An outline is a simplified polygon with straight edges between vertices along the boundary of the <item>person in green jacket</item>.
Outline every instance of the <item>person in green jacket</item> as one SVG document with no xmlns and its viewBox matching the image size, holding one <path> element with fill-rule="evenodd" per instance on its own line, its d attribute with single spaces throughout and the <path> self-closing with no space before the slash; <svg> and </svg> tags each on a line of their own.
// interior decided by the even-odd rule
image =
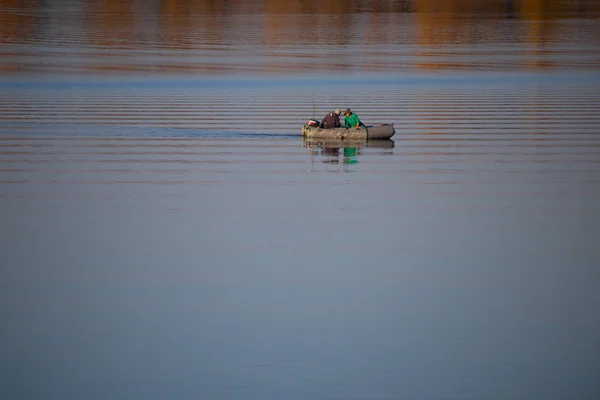
<svg viewBox="0 0 600 400">
<path fill-rule="evenodd" d="M 344 113 L 345 115 L 345 127 L 348 128 L 354 128 L 358 129 L 363 125 L 359 118 L 357 114 L 353 113 L 350 109 L 346 109 Z"/>
</svg>

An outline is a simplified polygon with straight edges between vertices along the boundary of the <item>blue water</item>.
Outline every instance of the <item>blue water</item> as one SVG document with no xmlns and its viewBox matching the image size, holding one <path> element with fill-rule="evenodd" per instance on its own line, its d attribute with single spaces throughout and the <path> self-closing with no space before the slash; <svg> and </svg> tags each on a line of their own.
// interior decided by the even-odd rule
<svg viewBox="0 0 600 400">
<path fill-rule="evenodd" d="M 3 267 L 2 272 L 3 392 L 18 398 L 132 398 L 391 398 L 525 398 L 531 393 L 549 398 L 594 397 L 598 347 L 597 292 L 599 145 L 597 135 L 539 135 L 533 138 L 507 134 L 487 137 L 442 135 L 432 139 L 404 136 L 391 143 L 358 148 L 357 154 L 303 144 L 300 138 L 213 139 L 37 138 L 2 140 Z"/>
<path fill-rule="evenodd" d="M 600 252 L 600 89 L 597 4 L 591 1 L 465 1 L 453 9 L 445 2 L 272 3 L 255 0 L 247 2 L 72 2 L 0 4 L 0 399 L 407 399 L 430 400 L 461 399 L 596 399 L 599 395 L 597 372 L 600 368 L 599 266 Z M 366 122 L 394 123 L 396 133 L 390 141 L 303 141 L 300 128 L 310 117 L 319 119 L 332 109 L 350 107 Z"/>
</svg>

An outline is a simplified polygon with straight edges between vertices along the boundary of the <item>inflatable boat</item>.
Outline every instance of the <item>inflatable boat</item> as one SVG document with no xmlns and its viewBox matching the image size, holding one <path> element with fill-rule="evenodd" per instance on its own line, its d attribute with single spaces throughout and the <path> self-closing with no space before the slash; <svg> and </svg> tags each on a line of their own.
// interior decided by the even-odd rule
<svg viewBox="0 0 600 400">
<path fill-rule="evenodd" d="M 363 139 L 370 140 L 389 139 L 393 136 L 395 132 L 393 124 L 379 124 L 365 125 L 358 128 L 336 128 L 328 129 L 313 125 L 310 121 L 309 124 L 304 124 L 302 128 L 302 136 L 309 138 L 336 139 Z"/>
</svg>

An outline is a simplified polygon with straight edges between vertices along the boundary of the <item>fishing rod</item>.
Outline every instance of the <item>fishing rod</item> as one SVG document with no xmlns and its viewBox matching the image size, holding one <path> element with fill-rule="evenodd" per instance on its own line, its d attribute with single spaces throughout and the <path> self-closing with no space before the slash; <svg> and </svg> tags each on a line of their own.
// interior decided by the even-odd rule
<svg viewBox="0 0 600 400">
<path fill-rule="evenodd" d="M 315 86 L 313 83 L 312 90 L 312 106 L 313 114 L 312 118 L 314 121 L 315 117 L 315 113 L 316 109 L 315 105 L 315 101 L 316 91 Z"/>
</svg>

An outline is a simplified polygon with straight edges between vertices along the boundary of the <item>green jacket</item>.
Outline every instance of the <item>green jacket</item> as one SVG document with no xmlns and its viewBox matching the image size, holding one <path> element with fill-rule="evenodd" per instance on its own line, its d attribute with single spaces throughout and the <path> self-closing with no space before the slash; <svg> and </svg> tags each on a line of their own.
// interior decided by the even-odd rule
<svg viewBox="0 0 600 400">
<path fill-rule="evenodd" d="M 351 128 L 358 126 L 362 125 L 362 124 L 357 114 L 355 113 L 353 113 L 349 116 L 345 116 L 345 126 L 346 128 L 353 127 Z"/>
</svg>

